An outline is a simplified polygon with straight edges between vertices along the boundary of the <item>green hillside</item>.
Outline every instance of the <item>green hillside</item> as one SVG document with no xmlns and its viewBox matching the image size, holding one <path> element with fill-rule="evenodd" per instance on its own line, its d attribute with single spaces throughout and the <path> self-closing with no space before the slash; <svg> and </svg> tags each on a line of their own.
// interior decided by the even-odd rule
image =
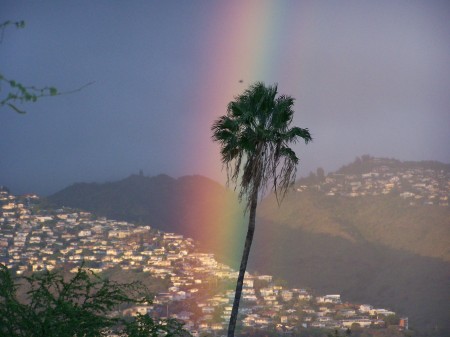
<svg viewBox="0 0 450 337">
<path fill-rule="evenodd" d="M 298 228 L 312 233 L 325 234 L 342 238 L 355 243 L 370 242 L 396 249 L 403 250 L 423 256 L 434 257 L 450 262 L 450 208 L 432 205 L 422 205 L 410 206 L 407 200 L 402 199 L 395 195 L 367 196 L 356 198 L 351 198 L 339 196 L 328 196 L 316 191 L 290 192 L 279 208 L 273 196 L 265 199 L 259 210 L 259 217 L 265 220 L 294 228 Z"/>
<path fill-rule="evenodd" d="M 400 315 L 409 316 L 411 328 L 421 331 L 432 331 L 436 328 L 446 331 L 441 334 L 433 334 L 429 336 L 448 336 L 450 332 L 450 324 L 448 318 L 450 307 L 448 296 L 450 292 L 450 263 L 434 258 L 420 256 L 373 243 L 363 242 L 355 242 L 336 236 L 315 233 L 262 220 L 258 220 L 252 252 L 250 258 L 250 268 L 261 273 L 268 273 L 286 280 L 292 287 L 309 287 L 316 290 L 318 294 L 340 294 L 344 300 L 358 304 L 369 303 L 377 307 L 392 309 Z"/>
</svg>

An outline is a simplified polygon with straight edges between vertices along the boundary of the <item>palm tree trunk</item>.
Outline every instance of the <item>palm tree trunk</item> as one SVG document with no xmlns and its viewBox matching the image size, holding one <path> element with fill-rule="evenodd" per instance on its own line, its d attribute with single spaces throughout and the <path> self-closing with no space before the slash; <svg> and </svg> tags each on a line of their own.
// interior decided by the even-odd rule
<svg viewBox="0 0 450 337">
<path fill-rule="evenodd" d="M 255 229 L 255 224 L 256 210 L 258 198 L 258 194 L 257 192 L 253 194 L 250 207 L 249 220 L 248 229 L 245 244 L 241 261 L 234 299 L 228 330 L 227 337 L 234 337 L 234 332 L 235 330 L 238 312 L 242 291 L 244 278 L 251 246 Z"/>
</svg>

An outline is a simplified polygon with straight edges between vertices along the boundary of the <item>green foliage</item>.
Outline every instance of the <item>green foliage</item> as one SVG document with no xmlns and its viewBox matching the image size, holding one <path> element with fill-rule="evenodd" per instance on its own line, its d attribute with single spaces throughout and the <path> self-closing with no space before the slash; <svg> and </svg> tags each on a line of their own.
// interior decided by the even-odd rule
<svg viewBox="0 0 450 337">
<path fill-rule="evenodd" d="M 0 279 L 2 291 L 0 310 L 2 321 L 0 333 L 11 336 L 72 336 L 76 335 L 101 336 L 103 330 L 116 324 L 116 319 L 107 317 L 107 313 L 120 303 L 138 301 L 134 298 L 131 298 L 128 294 L 136 295 L 142 291 L 137 283 L 125 284 L 118 284 L 105 279 L 101 279 L 91 272 L 80 267 L 74 277 L 66 281 L 60 273 L 46 271 L 21 278 L 19 283 L 15 283 L 6 267 L 1 266 Z M 16 290 L 21 282 L 26 289 L 27 300 L 23 302 L 17 301 Z"/>
<path fill-rule="evenodd" d="M 0 73 L 0 81 L 9 88 L 6 89 L 7 94 L 0 101 L 0 107 L 7 106 L 14 110 L 16 112 L 22 114 L 26 112 L 17 107 L 17 103 L 35 102 L 40 98 L 48 96 L 55 96 L 60 94 L 55 87 L 47 87 L 39 88 L 32 86 L 26 86 L 19 82 L 12 80 L 7 79 L 4 75 Z"/>
<path fill-rule="evenodd" d="M 125 323 L 125 332 L 126 336 L 131 337 L 157 337 L 161 336 L 168 337 L 179 337 L 190 336 L 188 332 L 183 329 L 183 324 L 178 321 L 174 319 L 161 320 L 155 321 L 151 316 L 138 314 L 134 320 L 130 322 Z"/>
<path fill-rule="evenodd" d="M 15 332 L 18 328 L 15 323 L 21 320 L 26 311 L 26 307 L 17 300 L 16 289 L 17 291 L 18 285 L 14 281 L 11 275 L 5 266 L 0 264 L 0 336 L 21 336 Z"/>
<path fill-rule="evenodd" d="M 153 331 L 164 331 L 172 336 L 180 336 L 189 334 L 183 330 L 181 324 L 175 321 L 160 321 L 156 323 L 144 316 L 130 322 L 125 322 L 119 318 L 115 318 L 110 315 L 112 310 L 125 303 L 148 303 L 150 299 L 146 288 L 139 283 L 135 282 L 123 284 L 104 279 L 81 266 L 73 277 L 66 280 L 60 273 L 46 271 L 14 279 L 9 271 L 4 265 L 0 265 L 0 336 L 17 337 L 45 337 L 106 336 L 108 330 L 118 332 L 127 337 L 127 331 L 135 331 L 128 336 L 156 336 Z M 25 299 L 19 299 L 19 288 L 25 295 Z"/>
</svg>

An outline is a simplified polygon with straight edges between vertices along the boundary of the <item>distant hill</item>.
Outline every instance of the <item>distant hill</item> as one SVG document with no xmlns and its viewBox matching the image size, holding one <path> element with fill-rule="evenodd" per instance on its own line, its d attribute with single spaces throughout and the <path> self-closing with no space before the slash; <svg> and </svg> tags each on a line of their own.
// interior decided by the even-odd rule
<svg viewBox="0 0 450 337">
<path fill-rule="evenodd" d="M 142 224 L 148 225 L 167 232 L 175 232 L 198 240 L 205 251 L 214 251 L 219 255 L 225 257 L 227 262 L 232 263 L 238 260 L 239 251 L 234 248 L 245 240 L 242 234 L 244 230 L 242 211 L 235 193 L 208 178 L 200 176 L 185 176 L 177 179 L 164 175 L 149 177 L 138 175 L 132 175 L 127 178 L 119 181 L 100 184 L 96 183 L 78 183 L 70 186 L 49 197 L 47 201 L 58 207 L 67 206 L 90 211 L 100 216 Z"/>
<path fill-rule="evenodd" d="M 367 243 L 376 244 L 422 256 L 438 258 L 450 263 L 450 208 L 434 205 L 420 205 L 410 206 L 409 201 L 392 194 L 351 198 L 339 196 L 327 196 L 323 193 L 313 190 L 306 191 L 290 193 L 279 208 L 273 196 L 268 198 L 261 204 L 258 215 L 262 219 L 294 229 L 301 229 L 310 233 L 323 234 L 344 239 L 352 243 Z"/>
<path fill-rule="evenodd" d="M 272 223 L 264 220 L 259 220 L 252 253 L 250 259 L 250 268 L 261 273 L 268 273 L 287 280 L 289 285 L 297 287 L 301 286 L 314 288 L 319 294 L 341 294 L 344 300 L 354 303 L 368 303 L 378 307 L 391 309 L 402 315 L 408 316 L 413 329 L 431 331 L 436 327 L 447 331 L 442 334 L 432 334 L 432 336 L 449 336 L 448 314 L 450 310 L 448 295 L 450 291 L 450 264 L 439 259 L 420 256 L 386 247 L 378 244 L 363 242 L 354 242 L 338 237 L 326 234 L 321 234 Z"/>
<path fill-rule="evenodd" d="M 414 169 L 419 168 L 427 170 L 429 169 L 432 170 L 439 171 L 443 170 L 449 172 L 450 170 L 450 164 L 443 163 L 436 161 L 405 161 L 403 162 L 399 160 L 391 158 L 376 158 L 369 155 L 365 155 L 356 158 L 352 163 L 343 166 L 335 173 L 348 174 L 360 174 L 367 173 L 377 168 L 384 166 L 389 168 L 395 171 L 404 170 Z"/>
<path fill-rule="evenodd" d="M 250 268 L 262 273 L 269 273 L 286 280 L 294 286 L 307 286 L 324 293 L 341 293 L 346 299 L 387 307 L 410 317 L 412 327 L 427 329 L 445 327 L 450 334 L 449 316 L 450 303 L 447 299 L 450 292 L 450 207 L 446 206 L 448 195 L 450 165 L 433 162 L 401 162 L 394 159 L 383 159 L 364 156 L 326 176 L 321 170 L 298 182 L 279 208 L 273 196 L 269 196 L 260 203 L 254 245 L 250 258 Z M 75 184 L 48 198 L 55 204 L 81 208 L 112 218 L 148 224 L 161 230 L 178 232 L 200 241 L 205 249 L 214 252 L 225 262 L 236 268 L 241 253 L 246 224 L 234 193 L 207 178 L 196 176 L 174 179 L 167 176 L 147 177 L 134 175 L 121 181 L 103 184 Z"/>
<path fill-rule="evenodd" d="M 249 267 L 262 273 L 269 273 L 286 279 L 291 285 L 312 287 L 321 293 L 338 293 L 351 302 L 367 302 L 377 306 L 387 307 L 409 317 L 412 327 L 429 330 L 437 326 L 450 330 L 448 319 L 450 304 L 447 299 L 450 292 L 449 232 L 450 228 L 450 214 L 448 208 L 436 206 L 424 206 L 408 207 L 402 199 L 389 196 L 358 198 L 328 198 L 317 192 L 290 193 L 279 209 L 269 197 L 260 207 L 255 241 Z"/>
</svg>

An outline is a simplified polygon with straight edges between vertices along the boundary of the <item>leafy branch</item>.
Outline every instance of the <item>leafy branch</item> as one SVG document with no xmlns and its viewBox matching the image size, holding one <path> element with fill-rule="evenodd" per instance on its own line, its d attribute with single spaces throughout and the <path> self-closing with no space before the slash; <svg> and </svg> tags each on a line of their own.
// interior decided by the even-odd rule
<svg viewBox="0 0 450 337">
<path fill-rule="evenodd" d="M 151 304 L 151 296 L 145 286 L 141 282 L 119 283 L 103 278 L 81 265 L 73 276 L 67 279 L 61 271 L 44 271 L 27 276 L 14 277 L 5 265 L 0 264 L 0 337 L 61 337 L 90 336 L 95 337 L 108 336 L 108 331 L 113 331 L 124 337 L 162 336 L 169 337 L 190 337 L 189 333 L 183 329 L 183 323 L 173 319 L 154 319 L 147 315 L 140 315 L 134 319 L 126 317 L 113 317 L 112 312 L 120 306 L 139 304 Z"/>
<path fill-rule="evenodd" d="M 48 87 L 38 88 L 34 86 L 25 86 L 21 83 L 15 80 L 11 80 L 6 78 L 0 72 L 0 93 L 2 90 L 2 84 L 3 84 L 9 87 L 5 90 L 9 93 L 4 98 L 0 100 L 0 107 L 7 106 L 14 110 L 15 112 L 23 114 L 27 112 L 26 111 L 19 109 L 16 104 L 19 103 L 35 102 L 39 99 L 44 97 L 57 96 L 75 93 L 80 91 L 86 87 L 96 82 L 92 81 L 74 90 L 69 91 L 61 92 L 55 87 Z"/>
</svg>

